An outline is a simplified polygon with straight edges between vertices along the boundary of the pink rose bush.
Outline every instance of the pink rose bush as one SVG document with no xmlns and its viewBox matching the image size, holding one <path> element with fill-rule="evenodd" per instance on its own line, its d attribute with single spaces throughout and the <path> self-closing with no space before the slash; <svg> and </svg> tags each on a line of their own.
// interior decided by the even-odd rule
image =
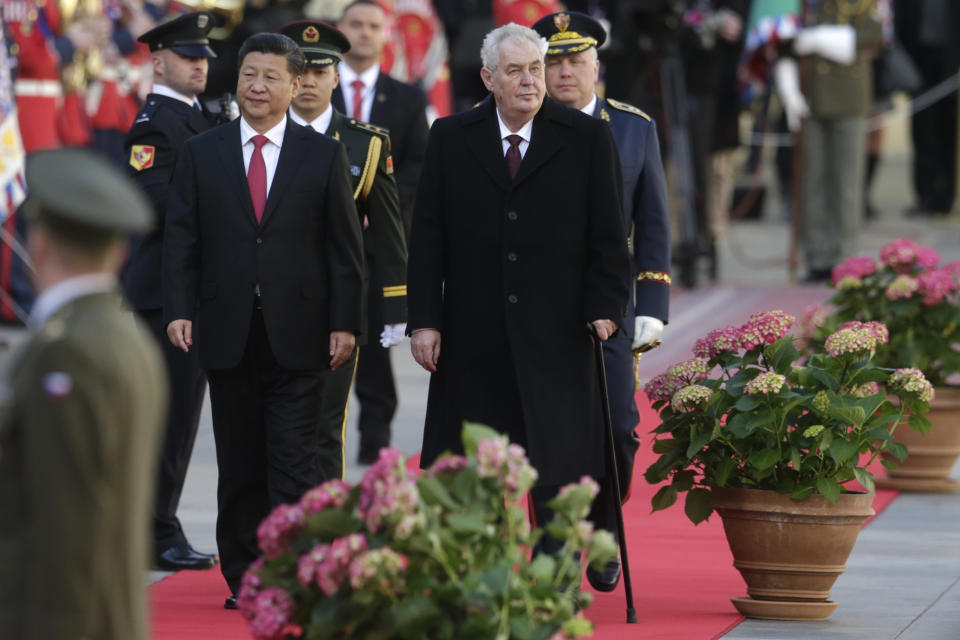
<svg viewBox="0 0 960 640">
<path fill-rule="evenodd" d="M 695 343 L 694 358 L 672 366 L 644 387 L 661 419 L 653 447 L 660 456 L 644 473 L 650 484 L 664 483 L 652 499 L 654 511 L 673 505 L 680 492 L 686 492 L 685 514 L 695 523 L 707 519 L 712 511 L 710 487 L 734 487 L 767 489 L 789 494 L 797 500 L 817 493 L 835 502 L 845 484 L 855 479 L 870 491 L 874 486 L 873 476 L 866 467 L 884 451 L 902 461 L 907 447 L 892 440 L 893 431 L 903 423 L 922 432 L 930 428 L 924 414 L 932 397 L 932 385 L 918 369 L 887 369 L 876 364 L 877 356 L 896 336 L 884 323 L 874 320 L 851 320 L 838 326 L 802 358 L 795 344 L 801 341 L 788 333 L 797 320 L 781 310 L 756 313 L 740 326 L 713 330 Z M 890 260 L 903 267 L 908 249 L 890 252 Z M 804 316 L 809 323 L 824 315 L 814 310 Z M 860 266 L 860 277 L 872 277 L 865 265 Z M 916 248 L 910 248 L 914 262 L 918 253 Z"/>
<path fill-rule="evenodd" d="M 853 257 L 834 268 L 832 282 L 835 292 L 828 302 L 829 313 L 824 315 L 823 308 L 809 310 L 810 318 L 800 329 L 800 335 L 814 348 L 820 348 L 827 336 L 849 321 L 881 322 L 889 329 L 889 339 L 878 342 L 875 356 L 878 364 L 888 368 L 911 367 L 918 368 L 933 385 L 940 386 L 946 384 L 947 377 L 960 372 L 960 260 L 940 266 L 941 256 L 934 250 L 907 238 L 899 238 L 881 248 L 878 261 L 866 256 Z"/>
<path fill-rule="evenodd" d="M 263 553 L 243 576 L 237 604 L 251 632 L 256 639 L 388 637 L 392 638 L 531 637 L 581 638 L 592 634 L 592 624 L 581 614 L 592 598 L 577 589 L 582 571 L 574 552 L 582 552 L 588 561 L 600 567 L 617 553 L 611 533 L 595 530 L 586 518 L 599 487 L 590 477 L 563 488 L 551 504 L 556 514 L 548 529 L 565 544 L 557 556 L 540 555 L 532 563 L 527 555 L 544 530 L 531 530 L 521 499 L 538 479 L 522 448 L 484 426 L 467 424 L 464 429 L 465 455 L 445 454 L 421 475 L 408 469 L 403 453 L 385 448 L 357 486 L 335 479 L 307 491 L 297 504 L 277 506 L 257 528 L 258 545 Z"/>
</svg>

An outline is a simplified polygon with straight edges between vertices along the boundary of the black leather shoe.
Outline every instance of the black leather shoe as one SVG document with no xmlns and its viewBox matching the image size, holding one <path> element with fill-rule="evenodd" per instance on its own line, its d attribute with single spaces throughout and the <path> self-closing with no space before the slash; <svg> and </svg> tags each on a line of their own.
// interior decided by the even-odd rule
<svg viewBox="0 0 960 640">
<path fill-rule="evenodd" d="M 178 545 L 169 548 L 156 556 L 155 565 L 158 569 L 170 571 L 185 570 L 203 570 L 211 568 L 217 564 L 216 556 L 199 552 L 187 545 Z"/>
<path fill-rule="evenodd" d="M 238 608 L 237 600 L 236 596 L 230 596 L 225 599 L 224 605 L 224 609 L 229 610 L 237 610 Z"/>
<path fill-rule="evenodd" d="M 607 562 L 602 572 L 594 570 L 592 566 L 587 567 L 586 575 L 589 583 L 595 590 L 602 592 L 611 592 L 616 588 L 619 582 L 621 573 L 621 566 L 619 560 L 615 559 Z"/>
</svg>

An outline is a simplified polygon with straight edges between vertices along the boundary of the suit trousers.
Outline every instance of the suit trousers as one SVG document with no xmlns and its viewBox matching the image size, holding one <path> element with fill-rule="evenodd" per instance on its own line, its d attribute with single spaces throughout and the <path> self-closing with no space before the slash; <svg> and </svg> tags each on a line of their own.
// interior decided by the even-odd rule
<svg viewBox="0 0 960 640">
<path fill-rule="evenodd" d="M 345 454 L 344 450 L 346 421 L 348 416 L 349 399 L 359 360 L 359 347 L 355 347 L 350 357 L 337 369 L 328 373 L 324 384 L 320 420 L 319 445 L 319 462 L 322 481 L 344 478 Z"/>
<path fill-rule="evenodd" d="M 188 544 L 180 522 L 176 514 L 195 441 L 206 387 L 206 377 L 199 365 L 196 350 L 186 353 L 174 347 L 167 336 L 161 309 L 137 311 L 158 341 L 164 357 L 170 393 L 166 426 L 159 463 L 153 514 L 153 534 L 154 550 L 158 554 L 174 546 Z"/>
<path fill-rule="evenodd" d="M 866 160 L 866 147 L 867 119 L 862 117 L 823 119 L 812 117 L 804 121 L 802 157 L 802 238 L 808 268 L 812 270 L 828 270 L 855 252 L 857 231 L 863 216 L 863 185 Z"/>
<path fill-rule="evenodd" d="M 218 468 L 218 511 L 216 534 L 222 573 L 232 593 L 237 593 L 244 572 L 259 555 L 256 532 L 261 521 L 278 505 L 297 502 L 305 491 L 320 483 L 321 479 L 318 462 L 319 436 L 317 421 L 320 410 L 325 370 L 288 370 L 278 365 L 270 346 L 261 311 L 254 308 L 247 344 L 240 363 L 234 369 L 208 370 Z"/>
</svg>

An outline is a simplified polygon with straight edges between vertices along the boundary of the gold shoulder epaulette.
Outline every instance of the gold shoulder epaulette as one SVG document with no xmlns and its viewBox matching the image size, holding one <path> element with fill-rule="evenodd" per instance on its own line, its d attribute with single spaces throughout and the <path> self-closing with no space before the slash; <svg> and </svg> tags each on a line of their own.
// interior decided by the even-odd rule
<svg viewBox="0 0 960 640">
<path fill-rule="evenodd" d="M 608 98 L 605 100 L 613 107 L 619 110 L 634 114 L 644 118 L 648 121 L 651 121 L 651 117 L 643 111 L 635 106 L 612 99 Z"/>
<path fill-rule="evenodd" d="M 351 118 L 348 122 L 350 126 L 382 137 L 389 137 L 389 131 L 385 128 L 369 123 L 355 120 Z"/>
</svg>

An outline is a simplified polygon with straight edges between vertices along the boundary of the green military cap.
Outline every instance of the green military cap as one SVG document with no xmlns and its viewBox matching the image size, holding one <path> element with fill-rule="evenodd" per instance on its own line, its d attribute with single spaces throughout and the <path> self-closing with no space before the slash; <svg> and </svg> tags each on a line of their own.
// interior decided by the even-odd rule
<svg viewBox="0 0 960 640">
<path fill-rule="evenodd" d="M 590 16 L 576 11 L 565 11 L 547 15 L 538 20 L 531 28 L 548 41 L 548 49 L 546 55 L 564 55 L 578 53 L 592 47 L 600 47 L 606 40 L 606 33 L 601 23 Z"/>
<path fill-rule="evenodd" d="M 66 148 L 35 152 L 26 157 L 27 199 L 25 209 L 27 215 L 56 224 L 60 223 L 85 232 L 121 235 L 146 231 L 152 226 L 151 209 L 145 197 L 133 182 L 107 158 L 95 152 L 78 148 Z"/>
<path fill-rule="evenodd" d="M 289 37 L 295 41 L 303 52 L 307 66 L 325 66 L 337 63 L 342 60 L 343 54 L 350 49 L 350 42 L 343 33 L 335 27 L 319 21 L 298 21 L 282 26 L 279 32 Z"/>
<path fill-rule="evenodd" d="M 168 49 L 182 56 L 192 58 L 212 58 L 217 56 L 209 46 L 208 34 L 216 25 L 216 18 L 209 12 L 193 12 L 182 15 L 163 23 L 144 33 L 136 39 L 140 42 L 148 44 L 151 52 Z"/>
</svg>

